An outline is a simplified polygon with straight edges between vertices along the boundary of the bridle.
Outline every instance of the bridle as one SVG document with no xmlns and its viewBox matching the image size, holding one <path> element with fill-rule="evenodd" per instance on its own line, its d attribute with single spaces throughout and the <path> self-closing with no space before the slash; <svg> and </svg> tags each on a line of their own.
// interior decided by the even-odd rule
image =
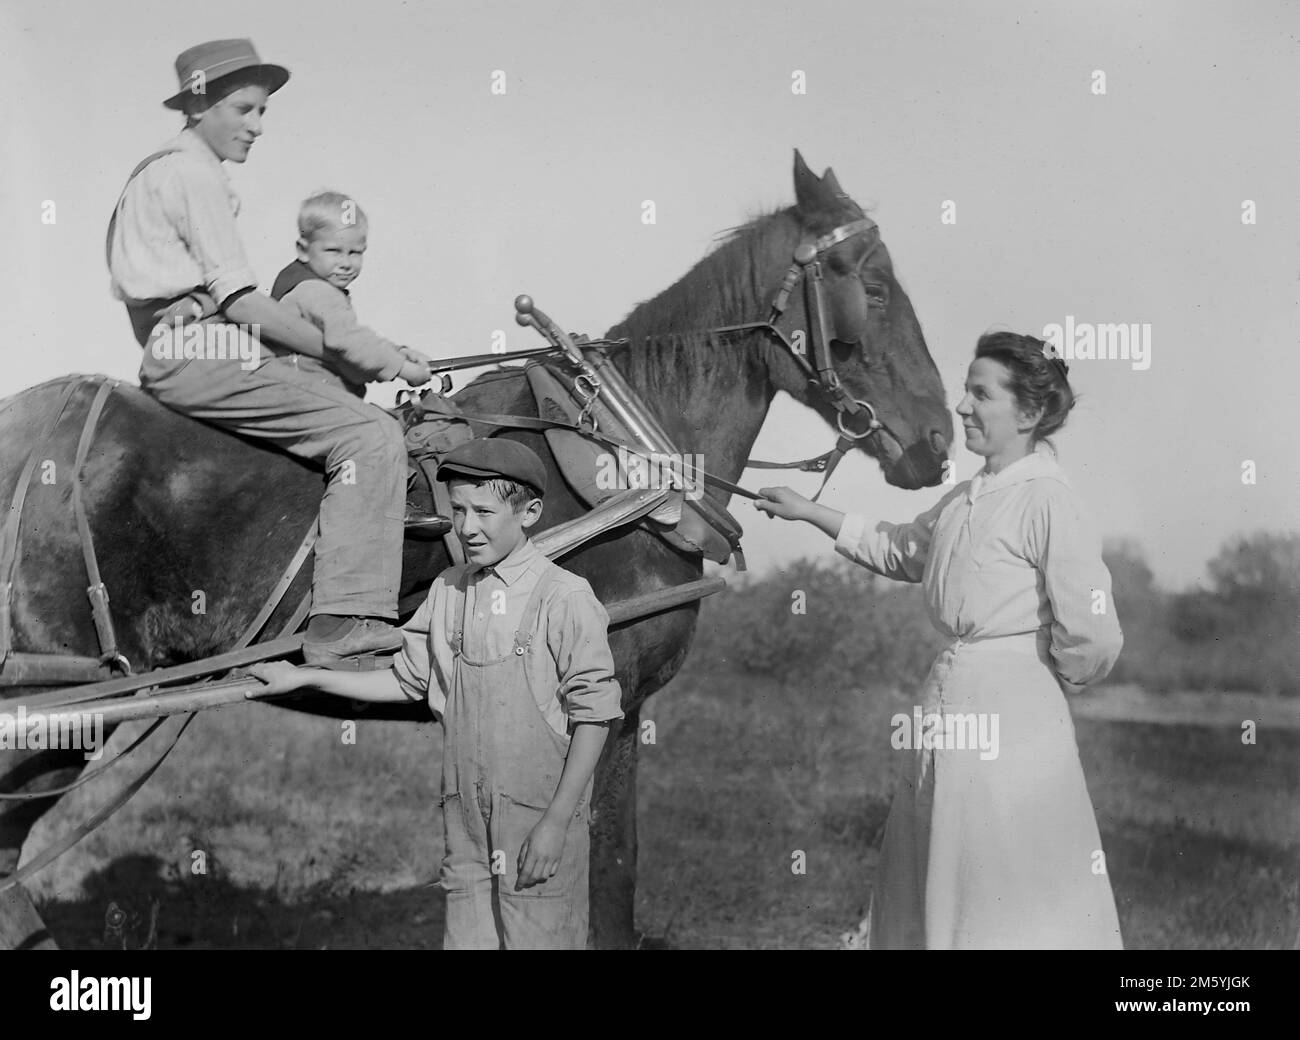
<svg viewBox="0 0 1300 1040">
<path fill-rule="evenodd" d="M 834 449 L 815 458 L 786 463 L 747 460 L 748 468 L 793 469 L 824 473 L 824 480 L 811 501 L 817 501 L 839 462 L 855 443 L 885 431 L 893 436 L 868 400 L 854 397 L 845 389 L 834 367 L 829 347 L 833 337 L 827 319 L 822 259 L 834 246 L 860 235 L 874 233 L 875 243 L 862 262 L 866 261 L 880 244 L 877 223 L 869 218 L 863 217 L 836 227 L 812 241 L 799 244 L 765 321 L 744 323 L 708 330 L 717 335 L 763 330 L 778 340 L 804 372 L 810 384 L 820 390 L 836 410 L 839 438 Z M 804 287 L 804 300 L 809 329 L 811 362 L 777 325 L 788 305 L 790 297 L 802 278 Z M 856 433 L 846 427 L 845 418 L 864 411 L 868 419 L 867 429 Z"/>
<path fill-rule="evenodd" d="M 765 320 L 672 333 L 676 336 L 724 336 L 754 332 L 766 333 L 783 345 L 813 387 L 823 394 L 837 413 L 838 440 L 832 450 L 814 458 L 781 463 L 750 459 L 747 468 L 794 469 L 825 474 L 822 484 L 812 501 L 817 501 L 839 462 L 855 444 L 882 432 L 899 439 L 880 419 L 870 400 L 853 397 L 841 383 L 832 361 L 830 345 L 834 338 L 828 322 L 822 260 L 832 248 L 859 235 L 875 233 L 875 244 L 862 260 L 863 264 L 880 245 L 877 222 L 862 216 L 798 246 Z M 570 336 L 535 306 L 530 296 L 519 296 L 515 302 L 517 324 L 534 328 L 548 340 L 551 347 L 512 353 L 512 358 L 560 352 L 572 366 L 572 392 L 582 406 L 576 429 L 599 438 L 592 410 L 602 391 L 602 380 L 582 352 L 585 348 L 631 347 L 631 340 Z M 811 361 L 778 326 L 801 279 L 809 328 Z M 448 371 L 500 362 L 505 356 L 497 353 L 466 356 L 431 366 L 434 373 L 442 373 L 444 394 L 450 390 Z M 565 425 L 519 416 L 493 416 L 491 424 L 524 428 Z M 762 497 L 748 489 L 703 471 L 704 478 L 719 488 L 756 500 Z M 846 418 L 861 413 L 867 414 L 867 428 L 857 433 L 846 426 Z M 659 338 L 652 333 L 642 339 L 642 344 Z"/>
<path fill-rule="evenodd" d="M 873 406 L 866 400 L 852 397 L 844 388 L 834 368 L 830 352 L 830 343 L 833 338 L 827 322 L 822 257 L 837 245 L 862 234 L 877 232 L 875 243 L 879 244 L 878 225 L 872 219 L 864 217 L 836 227 L 809 243 L 804 243 L 797 247 L 766 321 L 719 327 L 708 331 L 719 334 L 758 330 L 770 332 L 787 349 L 812 383 L 824 392 L 839 414 L 837 424 L 842 435 L 857 440 L 871 436 L 883 429 Z M 804 282 L 804 297 L 811 343 L 811 362 L 777 326 L 787 307 L 791 295 L 802 278 Z M 866 410 L 870 419 L 867 430 L 856 434 L 844 428 L 843 416 L 856 414 L 860 410 Z"/>
</svg>

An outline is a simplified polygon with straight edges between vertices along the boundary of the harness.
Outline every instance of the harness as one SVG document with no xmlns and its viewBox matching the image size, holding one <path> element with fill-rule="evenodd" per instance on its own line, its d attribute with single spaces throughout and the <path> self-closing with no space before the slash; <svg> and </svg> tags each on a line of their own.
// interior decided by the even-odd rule
<svg viewBox="0 0 1300 1040">
<path fill-rule="evenodd" d="M 873 254 L 880 244 L 877 223 L 864 217 L 836 227 L 812 242 L 798 246 L 765 322 L 744 323 L 711 330 L 715 335 L 751 331 L 763 331 L 776 338 L 805 373 L 810 384 L 822 391 L 836 410 L 837 429 L 840 435 L 832 450 L 814 458 L 783 463 L 749 459 L 746 466 L 759 469 L 794 469 L 824 473 L 823 482 L 811 501 L 817 501 L 838 464 L 855 443 L 883 432 L 890 432 L 869 400 L 855 398 L 844 388 L 833 365 L 829 347 L 833 337 L 827 320 L 822 257 L 837 245 L 862 234 L 874 233 L 875 242 L 863 262 Z M 811 363 L 776 325 L 784 313 L 791 295 L 802 278 L 811 344 Z M 846 428 L 845 417 L 865 411 L 868 425 L 861 433 Z"/>
<path fill-rule="evenodd" d="M 758 469 L 797 469 L 825 474 L 813 501 L 817 501 L 840 461 L 857 442 L 889 430 L 869 400 L 853 397 L 844 387 L 834 367 L 829 347 L 833 337 L 827 317 L 822 259 L 833 247 L 862 234 L 875 233 L 875 243 L 864 261 L 880 246 L 877 222 L 865 217 L 841 225 L 796 249 L 766 320 L 695 330 L 695 334 L 726 336 L 757 331 L 770 335 L 787 350 L 813 387 L 824 394 L 836 411 L 839 436 L 833 449 L 819 456 L 785 463 L 748 459 L 746 466 Z M 515 302 L 517 324 L 533 327 L 549 341 L 552 347 L 511 353 L 474 355 L 433 364 L 433 372 L 442 374 L 442 393 L 450 389 L 449 371 L 503 361 L 503 357 L 532 357 L 560 351 L 574 369 L 571 386 L 575 398 L 585 403 L 577 426 L 524 416 L 478 414 L 457 410 L 466 419 L 509 428 L 576 430 L 601 441 L 592 410 L 599 397 L 650 451 L 674 451 L 656 418 L 644 408 L 613 366 L 603 366 L 604 380 L 584 354 L 582 348 L 629 347 L 630 339 L 592 339 L 570 336 L 535 306 L 530 296 L 519 296 Z M 778 326 L 801 279 L 809 328 L 811 362 Z M 753 500 L 762 498 L 755 492 L 698 468 L 695 473 L 711 485 Z M 865 412 L 867 428 L 857 433 L 846 425 L 846 417 Z M 400 391 L 397 402 L 404 405 L 409 398 L 418 415 L 421 397 Z M 609 440 L 606 444 L 649 456 L 635 447 Z M 615 394 L 604 393 L 611 381 Z"/>
<path fill-rule="evenodd" d="M 36 440 L 15 485 L 0 537 L 0 687 L 90 682 L 134 675 L 131 663 L 120 649 L 111 612 L 109 592 L 99 569 L 95 542 L 83 496 L 83 474 L 103 411 L 120 381 L 101 376 L 67 377 L 40 437 Z M 70 478 L 73 514 L 88 581 L 86 590 L 100 652 L 98 656 L 40 652 L 19 652 L 14 649 L 12 608 L 24 507 L 36 470 L 43 461 L 53 461 L 52 443 L 68 413 L 78 388 L 95 385 L 96 389 L 81 423 L 73 465 Z M 317 533 L 314 522 L 239 644 L 247 645 L 262 629 L 282 601 L 313 548 Z M 153 684 L 137 681 L 136 689 Z"/>
<path fill-rule="evenodd" d="M 130 662 L 120 651 L 83 497 L 82 475 L 102 412 L 118 382 L 104 377 L 72 377 L 63 384 L 49 419 L 18 477 L 0 537 L 0 686 L 93 682 L 120 673 L 121 677 L 106 685 L 128 692 L 159 684 L 162 672 L 133 675 Z M 43 653 L 20 653 L 13 650 L 12 607 L 22 511 L 34 474 L 60 426 L 78 387 L 98 383 L 83 419 L 73 463 L 71 500 L 88 581 L 87 593 L 100 652 L 97 657 Z M 875 221 L 861 217 L 797 247 L 766 320 L 705 329 L 707 335 L 724 336 L 759 330 L 775 338 L 836 410 L 839 436 L 834 449 L 816 458 L 783 463 L 748 460 L 750 468 L 793 469 L 825 473 L 817 500 L 838 463 L 855 443 L 887 430 L 870 401 L 853 397 L 840 382 L 830 354 L 831 330 L 827 320 L 822 258 L 837 245 L 856 236 L 878 231 Z M 525 297 L 516 301 L 518 323 L 536 327 L 553 345 L 549 348 L 514 353 L 515 357 L 548 354 L 558 348 L 576 369 L 572 384 L 575 395 L 586 403 L 577 426 L 527 416 L 477 415 L 453 408 L 465 420 L 506 427 L 574 429 L 627 450 L 638 450 L 599 435 L 592 410 L 598 396 L 646 442 L 672 448 L 666 433 L 611 364 L 597 362 L 605 377 L 586 358 L 581 347 L 626 346 L 630 341 L 572 339 Z M 217 665 L 227 668 L 271 655 L 272 648 L 290 652 L 303 638 L 293 635 L 309 611 L 309 590 L 281 630 L 279 641 L 249 649 L 292 585 L 315 541 L 314 524 L 270 595 L 229 654 L 164 670 L 172 681 L 186 674 L 211 675 Z M 103 822 L 152 776 L 195 716 L 190 712 L 152 765 L 90 818 L 21 869 L 0 881 L 0 894 L 21 883 Z M 161 718 L 103 766 L 56 790 L 0 793 L 2 802 L 51 799 L 95 778 L 137 749 L 165 720 Z M 778 326 L 801 279 L 811 342 L 811 362 Z M 439 373 L 503 360 L 502 354 L 462 357 L 433 368 Z M 32 706 L 51 707 L 79 700 L 75 687 L 28 699 Z M 705 480 L 730 492 L 757 499 L 755 492 L 700 470 Z M 846 418 L 866 412 L 867 428 L 857 433 L 846 425 Z M 416 397 L 410 404 L 416 415 L 435 409 Z M 135 175 L 164 152 L 148 157 L 131 175 Z M 108 235 L 110 247 L 117 214 L 116 206 Z M 443 393 L 450 389 L 448 376 L 443 375 Z"/>
<path fill-rule="evenodd" d="M 68 380 L 63 387 L 47 424 L 32 449 L 14 487 L 0 542 L 0 686 L 88 681 L 109 677 L 114 672 L 131 674 L 130 661 L 120 652 L 109 606 L 109 595 L 99 570 L 93 537 L 83 499 L 82 474 L 104 406 L 118 382 L 104 377 L 81 377 Z M 38 464 L 50 458 L 48 450 L 77 388 L 99 382 L 83 420 L 70 477 L 73 512 L 88 580 L 87 592 L 100 651 L 97 657 L 41 653 L 22 653 L 13 651 L 12 606 L 23 507 Z"/>
</svg>

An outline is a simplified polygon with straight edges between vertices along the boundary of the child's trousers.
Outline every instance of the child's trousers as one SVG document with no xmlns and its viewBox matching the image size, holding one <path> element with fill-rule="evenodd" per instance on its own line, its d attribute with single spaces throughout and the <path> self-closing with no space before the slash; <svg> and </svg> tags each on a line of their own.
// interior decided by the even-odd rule
<svg viewBox="0 0 1300 1040">
<path fill-rule="evenodd" d="M 465 647 L 465 571 L 458 586 L 462 610 L 453 640 L 454 668 L 444 716 L 443 813 L 446 848 L 440 879 L 446 898 L 444 949 L 586 949 L 588 928 L 589 785 L 568 823 L 563 853 L 557 874 L 538 884 L 517 891 L 519 854 L 524 841 L 550 805 L 565 766 L 568 742 L 545 722 L 531 690 L 525 663 L 527 653 L 550 654 L 545 638 L 539 635 L 542 595 L 557 568 L 548 562 L 524 610 L 511 652 L 492 660 L 475 660 L 474 648 Z"/>
<path fill-rule="evenodd" d="M 589 831 L 585 806 L 570 821 L 559 870 L 552 878 L 528 888 L 516 891 L 519 849 L 545 810 L 519 805 L 504 794 L 491 794 L 482 786 L 469 794 L 459 793 L 444 798 L 443 807 L 447 851 L 440 878 L 446 896 L 444 949 L 586 949 L 588 932 Z"/>
<path fill-rule="evenodd" d="M 319 514 L 319 538 L 315 548 L 312 613 L 396 618 L 403 536 L 407 466 L 402 429 L 394 418 L 350 392 L 339 377 L 312 359 L 298 355 L 272 356 L 255 369 L 243 370 L 240 359 L 158 359 L 147 342 L 139 375 L 142 388 L 169 408 L 241 435 L 261 440 L 293 455 L 323 464 L 329 477 Z"/>
</svg>

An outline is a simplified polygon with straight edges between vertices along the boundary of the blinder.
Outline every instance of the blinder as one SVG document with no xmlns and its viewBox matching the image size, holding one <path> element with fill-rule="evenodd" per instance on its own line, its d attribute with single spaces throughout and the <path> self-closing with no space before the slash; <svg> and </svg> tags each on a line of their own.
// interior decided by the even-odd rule
<svg viewBox="0 0 1300 1040">
<path fill-rule="evenodd" d="M 830 293 L 831 324 L 836 341 L 855 346 L 861 342 L 863 329 L 868 317 L 868 302 L 866 290 L 858 279 L 845 277 Z"/>
<path fill-rule="evenodd" d="M 877 231 L 878 224 L 866 217 L 836 227 L 814 241 L 799 246 L 773 307 L 775 321 L 799 278 L 803 275 L 805 303 L 811 341 L 812 368 L 818 383 L 838 412 L 838 425 L 843 436 L 856 440 L 872 435 L 883 428 L 874 410 L 867 402 L 854 398 L 844 389 L 834 368 L 830 350 L 832 339 L 853 345 L 861 341 L 861 330 L 867 320 L 868 304 L 865 290 L 857 279 L 843 279 L 831 295 L 828 314 L 827 296 L 822 269 L 822 257 L 834 246 L 857 235 Z M 844 429 L 844 414 L 853 415 L 866 408 L 870 423 L 864 432 L 855 434 Z"/>
</svg>

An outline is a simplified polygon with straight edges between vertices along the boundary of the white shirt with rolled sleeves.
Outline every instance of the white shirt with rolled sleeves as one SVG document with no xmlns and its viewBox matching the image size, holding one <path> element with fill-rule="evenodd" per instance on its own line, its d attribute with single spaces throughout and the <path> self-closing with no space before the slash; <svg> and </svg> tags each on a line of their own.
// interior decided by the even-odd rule
<svg viewBox="0 0 1300 1040">
<path fill-rule="evenodd" d="M 1013 463 L 994 476 L 983 472 L 957 486 L 910 523 L 882 522 L 861 514 L 847 514 L 835 543 L 836 551 L 873 571 L 895 580 L 923 583 L 928 616 L 940 632 L 953 640 L 974 641 L 1050 628 L 1052 653 L 1059 680 L 1072 693 L 1107 676 L 1118 657 L 1124 641 L 1112 600 L 1111 577 L 1101 557 L 1100 538 L 1066 476 L 1045 444 Z"/>
<path fill-rule="evenodd" d="M 871 926 L 872 948 L 985 949 L 1119 948 L 1122 943 L 1113 895 L 1065 694 L 1104 678 L 1118 657 L 1123 641 L 1097 536 L 1060 467 L 1044 446 L 993 475 L 984 472 L 959 485 L 910 523 L 890 523 L 859 515 L 846 516 L 836 542 L 836 551 L 886 577 L 922 584 L 930 620 L 953 642 L 937 656 L 916 695 L 913 713 L 944 725 L 977 723 L 981 744 L 918 735 L 907 713 L 883 718 L 878 740 L 899 758 L 899 786 L 891 805 L 877 868 Z"/>
<path fill-rule="evenodd" d="M 175 298 L 201 286 L 220 304 L 237 291 L 257 287 L 257 278 L 247 259 L 235 220 L 240 205 L 219 158 L 193 130 L 184 130 L 163 148 L 172 150 L 149 163 L 126 187 L 116 218 L 111 249 L 111 290 L 116 298 L 127 302 Z"/>
</svg>

